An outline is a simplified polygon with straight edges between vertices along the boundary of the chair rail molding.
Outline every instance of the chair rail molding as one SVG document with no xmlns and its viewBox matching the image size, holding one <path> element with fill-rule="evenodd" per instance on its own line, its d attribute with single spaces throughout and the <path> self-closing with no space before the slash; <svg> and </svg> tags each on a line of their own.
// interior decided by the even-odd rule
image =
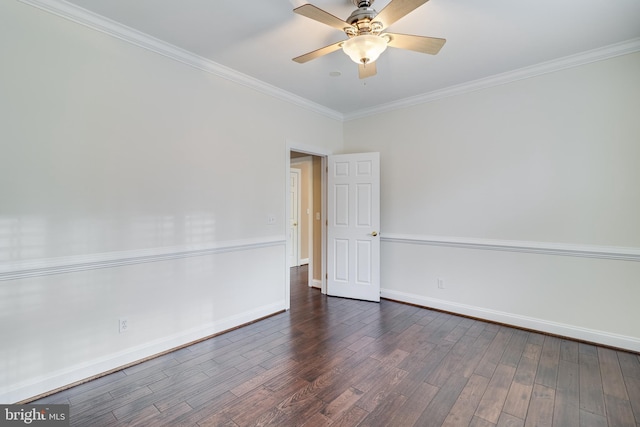
<svg viewBox="0 0 640 427">
<path fill-rule="evenodd" d="M 0 281 L 14 280 L 24 278 L 98 269 L 192 257 L 228 252 L 246 251 L 261 248 L 276 246 L 285 246 L 287 239 L 283 236 L 268 236 L 270 237 L 217 242 L 206 244 L 177 246 L 81 255 L 29 260 L 23 260 L 0 262 Z"/>
<path fill-rule="evenodd" d="M 640 248 L 592 245 L 581 245 L 565 243 L 488 239 L 465 237 L 453 237 L 407 234 L 384 233 L 380 235 L 382 242 L 451 247 L 459 248 L 485 250 L 531 253 L 550 255 L 580 257 L 640 262 Z"/>
</svg>

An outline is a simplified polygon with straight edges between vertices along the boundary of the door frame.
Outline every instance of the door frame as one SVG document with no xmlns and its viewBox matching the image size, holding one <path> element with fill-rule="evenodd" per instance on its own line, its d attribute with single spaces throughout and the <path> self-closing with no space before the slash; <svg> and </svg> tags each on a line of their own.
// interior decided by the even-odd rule
<svg viewBox="0 0 640 427">
<path fill-rule="evenodd" d="M 286 140 L 284 184 L 283 187 L 285 191 L 285 210 L 287 217 L 290 210 L 291 199 L 290 201 L 289 187 L 291 163 L 291 152 L 293 151 L 319 157 L 321 158 L 321 168 L 323 172 L 321 181 L 321 208 L 320 206 L 321 222 L 321 293 L 326 295 L 326 288 L 327 284 L 326 277 L 327 272 L 326 265 L 326 248 L 327 242 L 326 237 L 327 228 L 326 224 L 327 218 L 326 210 L 327 198 L 327 174 L 324 172 L 327 167 L 327 157 L 334 153 L 330 150 L 315 146 L 303 144 L 290 140 Z M 285 310 L 290 310 L 290 276 L 288 256 L 290 250 L 289 245 L 289 239 L 285 239 L 286 243 L 284 262 L 285 290 Z M 311 281 L 313 275 L 313 271 L 309 271 L 309 276 Z M 285 229 L 285 237 L 287 231 Z"/>
</svg>

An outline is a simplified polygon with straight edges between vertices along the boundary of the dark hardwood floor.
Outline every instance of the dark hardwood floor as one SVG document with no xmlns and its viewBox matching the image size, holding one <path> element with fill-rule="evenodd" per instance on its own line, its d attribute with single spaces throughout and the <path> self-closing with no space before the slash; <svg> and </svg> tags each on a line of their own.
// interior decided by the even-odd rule
<svg viewBox="0 0 640 427">
<path fill-rule="evenodd" d="M 385 300 L 379 304 L 322 296 L 318 290 L 306 287 L 307 269 L 292 268 L 291 310 L 39 400 L 33 403 L 69 403 L 72 426 L 263 426 L 553 426 L 564 427 L 579 426 L 640 427 L 640 355 L 534 333 Z"/>
</svg>

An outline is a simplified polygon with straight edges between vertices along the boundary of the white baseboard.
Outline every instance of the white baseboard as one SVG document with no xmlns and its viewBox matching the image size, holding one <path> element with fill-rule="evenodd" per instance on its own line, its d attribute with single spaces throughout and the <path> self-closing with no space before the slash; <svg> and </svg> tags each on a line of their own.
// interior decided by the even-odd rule
<svg viewBox="0 0 640 427">
<path fill-rule="evenodd" d="M 628 350 L 640 353 L 640 339 L 566 324 L 505 312 L 438 299 L 386 289 L 381 289 L 381 297 L 398 301 L 472 317 L 556 335 Z"/>
<path fill-rule="evenodd" d="M 281 301 L 217 321 L 203 326 L 165 337 L 119 352 L 111 354 L 62 370 L 24 382 L 0 388 L 0 403 L 13 403 L 23 401 L 42 394 L 100 375 L 168 351 L 270 315 L 285 309 L 285 302 Z"/>
<path fill-rule="evenodd" d="M 321 280 L 313 279 L 311 283 L 311 286 L 315 288 L 322 289 L 322 282 Z"/>
</svg>

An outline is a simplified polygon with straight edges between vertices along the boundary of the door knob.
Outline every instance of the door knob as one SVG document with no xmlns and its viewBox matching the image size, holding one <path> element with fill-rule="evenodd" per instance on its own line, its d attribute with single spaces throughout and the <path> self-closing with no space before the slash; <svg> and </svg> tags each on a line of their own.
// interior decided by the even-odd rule
<svg viewBox="0 0 640 427">
<path fill-rule="evenodd" d="M 374 231 L 370 234 L 374 237 L 376 237 L 378 235 L 377 231 Z"/>
</svg>

